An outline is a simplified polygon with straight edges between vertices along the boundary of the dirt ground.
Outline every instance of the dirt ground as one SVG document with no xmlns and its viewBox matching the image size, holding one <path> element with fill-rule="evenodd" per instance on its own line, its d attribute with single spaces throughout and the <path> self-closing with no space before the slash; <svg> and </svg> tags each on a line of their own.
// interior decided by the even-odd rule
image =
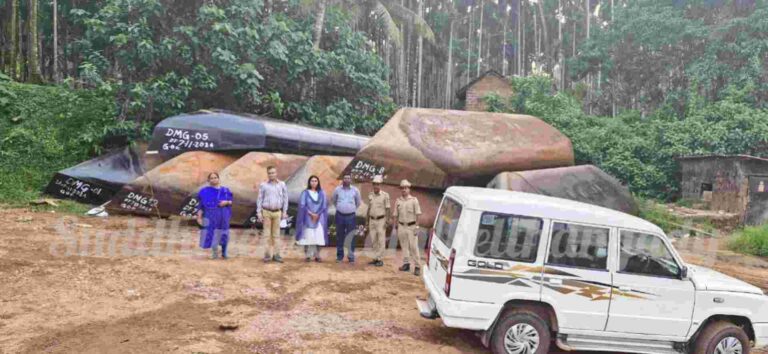
<svg viewBox="0 0 768 354">
<path fill-rule="evenodd" d="M 474 333 L 443 327 L 441 322 L 422 319 L 416 311 L 414 299 L 426 293 L 419 278 L 396 270 L 400 255 L 390 254 L 382 268 L 367 266 L 368 257 L 361 253 L 356 265 L 334 263 L 335 249 L 323 249 L 324 262 L 306 264 L 297 249 L 287 245 L 285 264 L 262 264 L 258 237 L 246 235 L 236 241 L 228 260 L 212 260 L 195 246 L 197 239 L 195 228 L 162 224 L 159 230 L 151 219 L 116 216 L 98 219 L 14 209 L 0 209 L 0 285 L 0 353 L 135 353 L 158 352 L 181 353 L 264 353 L 284 352 L 353 353 L 403 352 L 456 353 L 486 352 Z M 768 271 L 760 265 L 717 262 L 714 268 L 739 277 L 768 290 Z"/>
</svg>

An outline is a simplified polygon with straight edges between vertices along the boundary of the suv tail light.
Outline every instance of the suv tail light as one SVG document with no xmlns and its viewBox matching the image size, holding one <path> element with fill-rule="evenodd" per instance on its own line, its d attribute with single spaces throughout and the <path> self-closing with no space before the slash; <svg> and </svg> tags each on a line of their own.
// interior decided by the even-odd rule
<svg viewBox="0 0 768 354">
<path fill-rule="evenodd" d="M 428 268 L 430 264 L 431 251 L 433 249 L 431 248 L 432 240 L 435 234 L 435 232 L 434 228 L 433 228 L 430 233 L 429 237 L 428 238 L 426 250 L 426 263 Z"/>
<path fill-rule="evenodd" d="M 444 291 L 447 297 L 450 297 L 450 295 L 452 276 L 453 268 L 456 255 L 456 250 L 452 249 L 450 254 L 447 272 L 445 282 Z"/>
</svg>

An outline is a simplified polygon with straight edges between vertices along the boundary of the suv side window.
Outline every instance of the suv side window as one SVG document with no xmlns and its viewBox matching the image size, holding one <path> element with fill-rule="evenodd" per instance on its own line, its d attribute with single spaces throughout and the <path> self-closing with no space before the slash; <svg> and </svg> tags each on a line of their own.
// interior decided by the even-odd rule
<svg viewBox="0 0 768 354">
<path fill-rule="evenodd" d="M 557 265 L 569 267 L 576 267 L 600 270 L 607 270 L 609 235 L 609 228 L 604 228 L 587 226 L 558 222 L 553 222 L 552 234 L 547 264 L 552 265 Z"/>
<path fill-rule="evenodd" d="M 458 222 L 462 212 L 462 206 L 455 201 L 449 198 L 445 198 L 440 208 L 440 211 L 436 221 L 435 234 L 449 249 L 451 247 L 457 228 Z"/>
<path fill-rule="evenodd" d="M 542 219 L 536 218 L 485 212 L 482 212 L 474 254 L 479 257 L 507 260 L 518 262 L 535 262 L 543 223 Z"/>
<path fill-rule="evenodd" d="M 633 274 L 666 277 L 677 277 L 680 272 L 680 268 L 666 245 L 661 238 L 655 235 L 625 230 L 621 230 L 620 235 L 620 255 L 619 272 Z"/>
</svg>

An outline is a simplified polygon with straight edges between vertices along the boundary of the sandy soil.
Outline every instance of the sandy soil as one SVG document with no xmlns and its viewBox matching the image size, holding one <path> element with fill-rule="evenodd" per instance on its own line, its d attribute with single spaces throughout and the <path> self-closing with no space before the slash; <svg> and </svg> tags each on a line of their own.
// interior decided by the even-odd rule
<svg viewBox="0 0 768 354">
<path fill-rule="evenodd" d="M 252 353 L 295 352 L 337 353 L 412 352 L 446 353 L 485 352 L 478 338 L 472 332 L 445 328 L 440 322 L 420 319 L 413 299 L 426 293 L 418 277 L 396 271 L 400 256 L 392 253 L 382 268 L 366 266 L 368 258 L 363 254 L 355 265 L 333 263 L 335 250 L 324 249 L 325 262 L 306 264 L 298 251 L 289 246 L 285 264 L 262 264 L 256 236 L 240 238 L 240 249 L 230 250 L 236 255 L 225 261 L 208 259 L 208 255 L 195 247 L 196 229 L 188 227 L 176 229 L 166 224 L 158 231 L 151 219 L 114 216 L 106 219 L 83 218 L 51 213 L 36 213 L 19 209 L 0 209 L 0 284 L 0 353 L 135 353 L 158 352 L 181 353 Z M 766 269 L 722 263 L 718 269 L 742 277 L 768 289 Z M 76 244 L 63 235 L 75 235 Z"/>
</svg>

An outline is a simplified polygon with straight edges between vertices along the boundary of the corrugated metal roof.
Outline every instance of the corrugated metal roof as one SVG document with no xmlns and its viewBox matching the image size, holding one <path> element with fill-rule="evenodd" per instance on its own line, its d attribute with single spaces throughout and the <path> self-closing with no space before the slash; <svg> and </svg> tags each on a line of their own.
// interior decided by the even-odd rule
<svg viewBox="0 0 768 354">
<path fill-rule="evenodd" d="M 718 158 L 741 159 L 745 159 L 756 160 L 766 162 L 768 162 L 768 159 L 749 155 L 739 154 L 732 155 L 718 154 L 709 154 L 707 155 L 692 155 L 676 157 L 676 160 L 688 160 L 697 159 Z"/>
</svg>

